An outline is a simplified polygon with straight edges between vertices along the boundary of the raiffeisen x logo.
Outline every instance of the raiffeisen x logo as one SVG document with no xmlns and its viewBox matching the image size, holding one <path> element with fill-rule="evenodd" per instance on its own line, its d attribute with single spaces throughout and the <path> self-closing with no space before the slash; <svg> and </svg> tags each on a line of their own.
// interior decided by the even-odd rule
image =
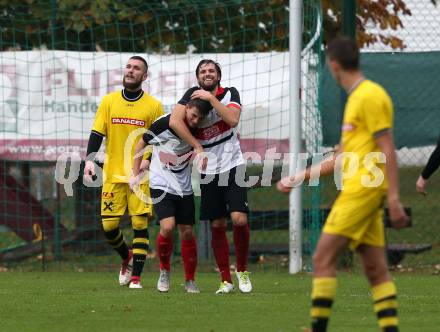
<svg viewBox="0 0 440 332">
<path fill-rule="evenodd" d="M 17 132 L 17 123 L 18 107 L 17 94 L 16 71 L 16 67 L 13 65 L 0 65 L 0 131 L 7 132 Z"/>
</svg>

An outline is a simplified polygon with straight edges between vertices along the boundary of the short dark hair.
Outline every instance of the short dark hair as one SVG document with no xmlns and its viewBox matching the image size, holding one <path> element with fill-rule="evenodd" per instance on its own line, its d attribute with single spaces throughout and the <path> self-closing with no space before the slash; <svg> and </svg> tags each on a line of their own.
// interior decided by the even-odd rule
<svg viewBox="0 0 440 332">
<path fill-rule="evenodd" d="M 203 100 L 199 98 L 194 98 L 196 99 L 191 99 L 187 104 L 186 106 L 189 107 L 195 107 L 203 117 L 206 117 L 211 109 L 212 109 L 212 104 L 211 106 L 210 102 Z"/>
<path fill-rule="evenodd" d="M 196 77 L 198 77 L 199 71 L 201 66 L 207 64 L 212 64 L 215 66 L 216 70 L 219 75 L 219 81 L 221 80 L 221 76 L 222 76 L 220 64 L 211 59 L 204 59 L 200 61 L 196 68 Z"/>
<path fill-rule="evenodd" d="M 339 37 L 329 42 L 326 53 L 329 59 L 333 60 L 340 64 L 344 70 L 355 70 L 359 69 L 360 55 L 359 49 L 355 41 L 348 37 Z"/>
<path fill-rule="evenodd" d="M 145 67 L 145 72 L 148 72 L 148 66 L 147 62 L 143 57 L 135 55 L 135 56 L 130 57 L 130 59 L 128 60 L 135 59 L 133 60 L 138 60 L 142 62 L 143 62 L 143 63 Z"/>
</svg>

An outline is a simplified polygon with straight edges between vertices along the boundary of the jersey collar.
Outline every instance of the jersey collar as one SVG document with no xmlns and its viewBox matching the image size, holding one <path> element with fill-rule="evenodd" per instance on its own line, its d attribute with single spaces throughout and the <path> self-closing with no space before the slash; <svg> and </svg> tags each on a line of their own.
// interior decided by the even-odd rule
<svg viewBox="0 0 440 332">
<path fill-rule="evenodd" d="M 127 101 L 132 102 L 139 100 L 143 95 L 144 93 L 145 92 L 141 89 L 135 92 L 131 92 L 126 90 L 127 89 L 123 89 L 121 93 L 123 98 Z"/>
<path fill-rule="evenodd" d="M 347 92 L 348 96 L 349 95 L 360 85 L 364 82 L 365 78 L 363 75 L 362 77 L 361 77 L 357 80 L 355 81 L 351 87 Z"/>
<path fill-rule="evenodd" d="M 216 93 L 216 97 L 221 95 L 223 94 L 225 89 L 223 87 L 219 86 Z"/>
</svg>

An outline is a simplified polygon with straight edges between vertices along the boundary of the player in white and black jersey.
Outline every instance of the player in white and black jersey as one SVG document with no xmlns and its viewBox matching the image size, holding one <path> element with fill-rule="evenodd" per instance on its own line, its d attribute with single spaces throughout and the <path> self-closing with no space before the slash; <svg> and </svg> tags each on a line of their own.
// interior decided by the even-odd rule
<svg viewBox="0 0 440 332">
<path fill-rule="evenodd" d="M 192 155 L 192 147 L 178 137 L 174 131 L 169 127 L 170 113 L 156 120 L 136 146 L 135 157 L 133 171 L 134 177 L 139 177 L 142 152 L 147 145 L 153 145 L 152 157 L 149 171 L 150 191 L 155 213 L 160 223 L 160 231 L 157 238 L 157 250 L 160 261 L 160 273 L 157 288 L 160 292 L 167 292 L 170 287 L 170 257 L 173 251 L 173 234 L 176 223 L 181 241 L 181 251 L 185 274 L 185 290 L 190 293 L 200 293 L 195 283 L 195 274 L 197 263 L 197 247 L 193 230 L 195 222 L 194 197 L 191 182 L 191 168 L 190 163 Z M 212 107 L 209 102 L 199 99 L 193 99 L 185 106 L 185 125 L 192 131 L 204 119 Z M 132 183 L 136 184 L 136 180 Z"/>
<path fill-rule="evenodd" d="M 207 162 L 201 169 L 201 220 L 211 220 L 212 240 L 212 246 L 221 277 L 221 285 L 216 293 L 231 293 L 234 288 L 231 278 L 229 267 L 229 246 L 226 234 L 226 222 L 229 214 L 233 224 L 233 234 L 237 264 L 236 274 L 239 282 L 239 289 L 243 292 L 250 292 L 252 287 L 247 270 L 247 263 L 249 247 L 248 205 L 246 188 L 238 186 L 235 175 L 244 175 L 245 167 L 245 161 L 242 154 L 236 128 L 239 122 L 241 111 L 241 105 L 239 93 L 234 87 L 220 87 L 221 71 L 220 65 L 212 60 L 201 60 L 196 69 L 196 75 L 199 85 L 188 90 L 174 108 L 170 120 L 170 127 L 183 139 L 194 148 L 197 155 L 208 155 Z M 212 105 L 213 109 L 192 134 L 185 124 L 185 105 L 195 98 L 206 100 Z"/>
</svg>

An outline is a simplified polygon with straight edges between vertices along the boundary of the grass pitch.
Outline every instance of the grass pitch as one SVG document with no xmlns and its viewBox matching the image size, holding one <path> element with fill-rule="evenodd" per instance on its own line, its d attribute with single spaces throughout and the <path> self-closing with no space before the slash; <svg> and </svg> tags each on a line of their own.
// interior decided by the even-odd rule
<svg viewBox="0 0 440 332">
<path fill-rule="evenodd" d="M 183 289 L 181 271 L 172 274 L 172 290 L 166 294 L 159 294 L 155 288 L 157 277 L 156 273 L 147 272 L 143 279 L 144 290 L 130 290 L 117 285 L 116 273 L 34 272 L 30 273 L 10 272 L 0 273 L 0 331 L 201 331 L 215 332 L 232 331 L 301 331 L 310 324 L 308 318 L 311 279 L 309 275 L 292 276 L 285 273 L 255 273 L 251 276 L 255 291 L 250 294 L 242 294 L 237 291 L 229 295 L 215 295 L 219 280 L 215 273 L 198 273 L 198 282 L 202 294 L 186 294 Z M 439 275 L 425 274 L 399 274 L 394 274 L 399 292 L 399 315 L 403 332 L 418 331 L 437 331 L 440 321 Z M 362 332 L 379 331 L 373 311 L 367 283 L 360 274 L 340 273 L 338 289 L 329 331 L 348 332 Z"/>
</svg>

